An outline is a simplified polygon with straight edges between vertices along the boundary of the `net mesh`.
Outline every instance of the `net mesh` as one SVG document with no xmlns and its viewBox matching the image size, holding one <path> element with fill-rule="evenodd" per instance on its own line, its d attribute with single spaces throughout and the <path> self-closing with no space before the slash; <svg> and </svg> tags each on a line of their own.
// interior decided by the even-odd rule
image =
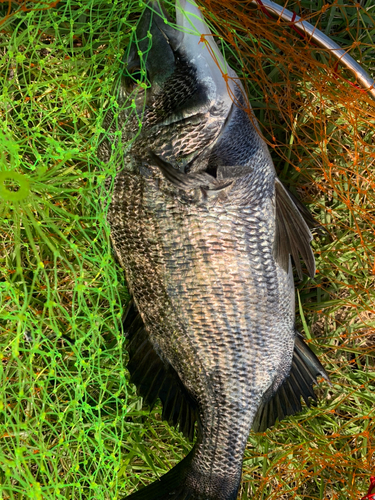
<svg viewBox="0 0 375 500">
<path fill-rule="evenodd" d="M 0 74 L 2 85 L 0 101 L 0 291 L 1 295 L 0 490 L 3 498 L 71 499 L 114 499 L 129 494 L 167 471 L 184 457 L 191 446 L 179 433 L 161 421 L 160 408 L 143 408 L 125 369 L 127 357 L 119 325 L 128 296 L 123 275 L 112 254 L 105 214 L 110 198 L 103 181 L 115 174 L 115 164 L 102 165 L 95 155 L 106 107 L 118 108 L 112 85 L 124 71 L 122 58 L 145 4 L 137 1 L 67 0 L 58 2 L 19 1 L 0 4 Z M 375 400 L 375 312 L 374 308 L 375 244 L 374 102 L 328 52 L 317 47 L 290 24 L 267 16 L 262 6 L 239 1 L 211 0 L 200 4 L 219 45 L 244 84 L 282 181 L 306 204 L 325 230 L 317 234 L 313 243 L 318 271 L 314 280 L 305 278 L 297 287 L 298 325 L 330 374 L 334 386 L 321 385 L 317 390 L 321 400 L 318 406 L 289 419 L 262 434 L 251 434 L 245 456 L 240 499 L 356 499 L 364 495 L 375 466 L 374 414 Z M 371 73 L 374 59 L 375 12 L 371 1 L 279 1 L 327 34 Z"/>
</svg>

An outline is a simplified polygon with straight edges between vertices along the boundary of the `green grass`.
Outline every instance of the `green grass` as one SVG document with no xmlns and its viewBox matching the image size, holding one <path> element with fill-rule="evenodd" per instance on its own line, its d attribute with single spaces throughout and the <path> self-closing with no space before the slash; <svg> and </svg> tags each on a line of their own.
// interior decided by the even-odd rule
<svg viewBox="0 0 375 500">
<path fill-rule="evenodd" d="M 3 499 L 118 499 L 163 474 L 184 457 L 191 445 L 176 431 L 160 420 L 160 407 L 148 412 L 128 382 L 127 356 L 119 326 L 123 308 L 128 299 L 123 274 L 112 254 L 105 214 L 110 198 L 103 180 L 115 174 L 115 164 L 104 168 L 95 155 L 105 106 L 115 106 L 111 86 L 122 70 L 121 61 L 141 7 L 138 2 L 65 0 L 55 4 L 27 2 L 23 4 L 1 4 L 0 77 L 3 84 L 0 99 L 0 301 L 1 382 L 0 399 L 0 489 Z M 245 17 L 241 4 L 225 24 L 219 16 L 230 16 L 217 2 L 211 2 L 212 20 L 218 33 L 233 45 L 222 43 L 228 58 L 246 78 L 248 91 L 282 179 L 307 203 L 315 216 L 328 230 L 314 241 L 318 272 L 314 280 L 300 282 L 297 321 L 329 372 L 334 386 L 320 385 L 317 391 L 321 399 L 319 405 L 277 425 L 263 434 L 251 435 L 245 457 L 241 499 L 358 499 L 366 493 L 370 475 L 375 469 L 374 411 L 375 401 L 375 314 L 374 271 L 375 179 L 373 134 L 375 105 L 326 70 L 334 65 L 327 55 L 298 40 L 298 35 L 278 27 L 262 15 Z M 373 72 L 375 25 L 370 1 L 361 2 L 361 10 L 340 0 L 312 21 L 344 47 L 369 71 Z M 314 14 L 326 2 L 288 2 L 290 9 Z M 253 23 L 251 34 L 245 29 L 246 22 Z M 304 70 L 306 56 L 311 64 Z"/>
</svg>

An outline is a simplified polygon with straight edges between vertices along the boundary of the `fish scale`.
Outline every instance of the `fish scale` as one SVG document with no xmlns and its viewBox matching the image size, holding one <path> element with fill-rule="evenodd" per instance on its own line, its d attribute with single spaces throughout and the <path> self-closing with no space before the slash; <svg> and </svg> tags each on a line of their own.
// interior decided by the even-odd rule
<svg viewBox="0 0 375 500">
<path fill-rule="evenodd" d="M 246 418 L 239 428 L 249 430 L 262 393 L 270 385 L 273 375 L 284 356 L 292 352 L 294 335 L 293 300 L 280 300 L 285 294 L 293 297 L 294 289 L 290 276 L 280 273 L 282 279 L 277 280 L 277 273 L 271 249 L 272 230 L 262 231 L 267 219 L 264 208 L 245 210 L 240 206 L 237 210 L 229 203 L 229 210 L 216 202 L 202 207 L 192 207 L 181 204 L 176 197 L 174 205 L 160 187 L 165 182 L 157 171 L 153 177 L 159 177 L 159 183 L 126 174 L 117 177 L 109 216 L 113 240 L 120 259 L 128 273 L 129 284 L 141 312 L 150 307 L 150 296 L 154 305 L 142 315 L 164 356 L 175 366 L 182 381 L 200 404 L 202 415 L 207 417 L 211 408 L 216 405 L 212 392 L 218 383 L 223 401 L 220 405 L 220 417 L 225 423 L 225 430 L 212 415 L 211 425 L 202 417 L 203 434 L 208 436 L 209 445 L 201 444 L 205 467 L 215 471 L 215 463 L 221 474 L 228 474 L 233 468 L 233 456 L 228 466 L 217 458 L 218 451 L 213 444 L 212 433 L 220 437 L 225 456 L 233 446 L 233 434 L 239 421 L 239 408 L 246 411 Z M 192 381 L 191 358 L 200 359 L 208 378 L 208 384 L 204 385 L 197 374 L 193 377 L 201 383 L 197 387 Z M 237 468 L 241 470 L 243 450 L 248 435 L 240 437 L 234 448 L 237 458 Z M 276 340 L 287 331 L 290 339 L 282 349 Z M 159 314 L 168 308 L 172 310 L 167 322 L 160 320 Z M 154 331 L 153 325 L 164 323 L 162 331 Z M 172 335 L 176 328 L 183 329 L 183 336 Z M 232 265 L 231 272 L 227 273 L 227 261 Z M 169 346 L 165 339 L 173 339 L 173 344 Z M 257 357 L 252 360 L 249 356 L 250 351 Z M 221 229 L 225 235 L 224 244 L 221 238 Z M 280 315 L 283 325 L 276 323 Z M 174 352 L 178 352 L 178 360 L 174 359 Z M 186 352 L 186 357 L 181 357 L 180 352 Z M 149 232 L 154 240 L 150 244 Z"/>
<path fill-rule="evenodd" d="M 118 104 L 135 103 L 135 114 L 123 111 L 116 117 L 109 109 L 103 125 L 107 132 L 102 138 L 98 153 L 103 162 L 117 161 L 117 169 L 108 216 L 114 249 L 125 272 L 132 299 L 124 314 L 123 327 L 128 340 L 129 360 L 128 366 L 132 380 L 147 403 L 153 405 L 159 397 L 163 406 L 163 418 L 197 441 L 188 456 L 161 479 L 127 498 L 134 500 L 235 500 L 240 484 L 243 455 L 250 429 L 263 430 L 286 416 L 301 410 L 301 396 L 309 404 L 309 398 L 316 398 L 312 388 L 318 375 L 328 378 L 322 366 L 295 330 L 294 294 L 291 255 L 301 276 L 300 254 L 305 261 L 311 276 L 315 271 L 314 259 L 309 244 L 312 237 L 303 217 L 278 179 L 267 147 L 260 134 L 249 104 L 233 70 L 226 68 L 231 79 L 224 81 L 221 68 L 226 65 L 214 41 L 209 39 L 210 51 L 198 42 L 199 36 L 174 29 L 162 19 L 167 15 L 154 3 L 145 11 L 137 29 L 139 44 L 131 47 L 127 61 L 129 71 L 139 72 L 141 52 L 147 53 L 146 68 L 150 86 L 146 91 L 136 86 L 130 77 L 122 79 L 118 87 Z M 182 0 L 183 10 L 177 12 L 177 22 L 187 29 L 191 19 L 199 34 L 209 32 L 196 5 Z M 111 153 L 120 146 L 117 130 L 121 131 L 121 140 L 124 145 L 123 158 Z"/>
</svg>

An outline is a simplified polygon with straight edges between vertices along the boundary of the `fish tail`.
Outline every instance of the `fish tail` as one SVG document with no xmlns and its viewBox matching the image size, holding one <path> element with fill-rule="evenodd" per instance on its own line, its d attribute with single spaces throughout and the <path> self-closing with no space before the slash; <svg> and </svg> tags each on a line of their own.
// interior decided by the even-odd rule
<svg viewBox="0 0 375 500">
<path fill-rule="evenodd" d="M 191 462 L 195 451 L 194 447 L 189 454 L 179 463 L 167 473 L 160 478 L 160 479 L 131 495 L 126 497 L 126 500 L 141 500 L 188 499 L 198 498 L 191 495 L 195 493 L 185 486 L 186 480 L 189 474 L 189 470 L 191 469 Z"/>
<path fill-rule="evenodd" d="M 197 450 L 196 444 L 189 454 L 178 464 L 158 480 L 142 489 L 122 499 L 123 500 L 236 500 L 239 487 L 239 480 L 232 488 L 229 483 L 228 478 L 220 479 L 205 475 L 195 469 L 193 463 Z"/>
</svg>

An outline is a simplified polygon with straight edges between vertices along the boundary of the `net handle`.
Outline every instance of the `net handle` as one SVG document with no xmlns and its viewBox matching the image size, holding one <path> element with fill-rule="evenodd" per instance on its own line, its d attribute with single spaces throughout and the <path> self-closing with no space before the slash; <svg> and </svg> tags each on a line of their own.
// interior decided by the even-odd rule
<svg viewBox="0 0 375 500">
<path fill-rule="evenodd" d="M 257 4 L 264 13 L 275 15 L 291 24 L 291 27 L 303 36 L 308 37 L 322 47 L 326 49 L 336 57 L 340 63 L 347 67 L 353 74 L 363 89 L 375 100 L 375 82 L 361 66 L 337 44 L 317 28 L 308 22 L 303 20 L 294 13 L 279 5 L 270 0 L 251 0 L 251 2 Z"/>
</svg>

